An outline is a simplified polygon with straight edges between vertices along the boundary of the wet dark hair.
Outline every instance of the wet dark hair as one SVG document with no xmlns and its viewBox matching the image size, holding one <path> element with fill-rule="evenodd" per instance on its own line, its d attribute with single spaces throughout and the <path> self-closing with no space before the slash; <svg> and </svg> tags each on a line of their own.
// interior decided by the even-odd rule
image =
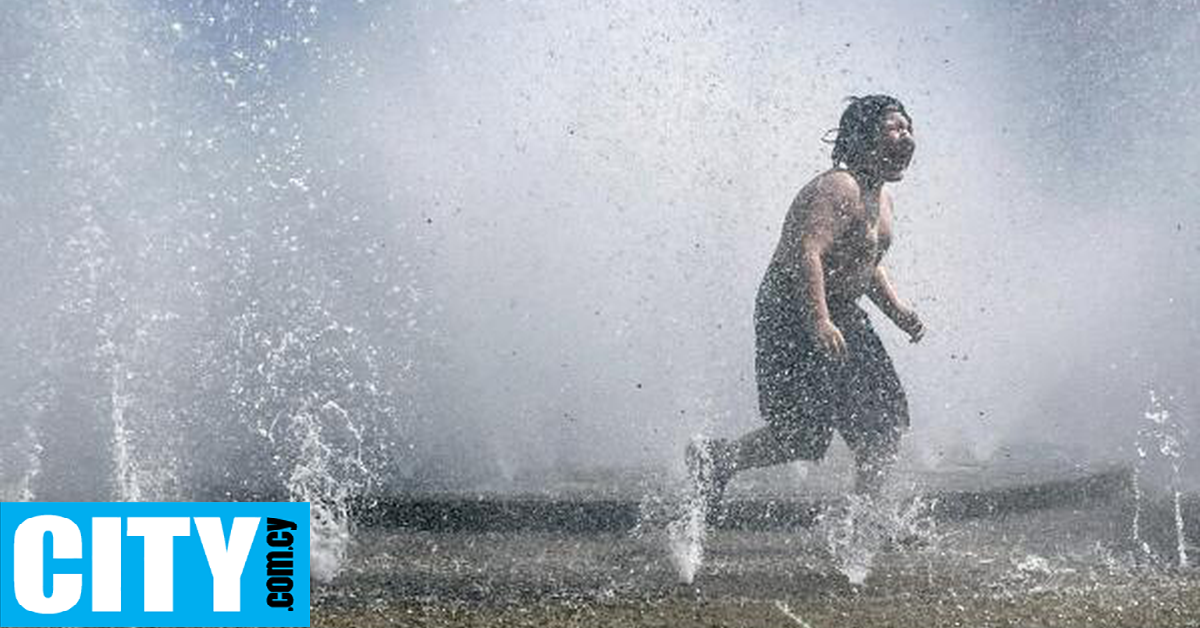
<svg viewBox="0 0 1200 628">
<path fill-rule="evenodd" d="M 850 97 L 848 105 L 842 115 L 837 129 L 831 156 L 835 168 L 844 162 L 847 166 L 859 163 L 875 146 L 883 119 L 887 113 L 895 111 L 905 116 L 911 126 L 913 121 L 901 102 L 892 96 L 876 94 L 859 97 Z"/>
</svg>

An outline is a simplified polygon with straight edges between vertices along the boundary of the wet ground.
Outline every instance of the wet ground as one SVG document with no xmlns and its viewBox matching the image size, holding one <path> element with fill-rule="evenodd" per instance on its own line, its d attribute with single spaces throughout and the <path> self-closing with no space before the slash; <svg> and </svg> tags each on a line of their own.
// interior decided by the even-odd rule
<svg viewBox="0 0 1200 628">
<path fill-rule="evenodd" d="M 530 528 L 495 526 L 372 525 L 360 527 L 345 570 L 331 583 L 314 586 L 313 626 L 808 626 L 812 628 L 863 626 L 1079 626 L 1200 627 L 1200 569 L 1178 566 L 1176 530 L 1170 501 L 1142 505 L 1138 540 L 1131 530 L 1136 506 L 1129 491 L 1113 490 L 1102 499 L 1079 500 L 1069 507 L 1003 508 L 972 513 L 923 510 L 917 536 L 873 544 L 846 537 L 844 522 L 832 516 L 775 526 L 736 525 L 727 521 L 707 532 L 703 559 L 691 584 L 680 583 L 680 554 L 672 552 L 667 531 L 652 518 L 630 529 L 556 530 L 553 524 Z M 862 584 L 852 584 L 846 565 L 864 563 L 870 565 Z M 1184 545 L 1197 563 L 1196 530 Z"/>
</svg>

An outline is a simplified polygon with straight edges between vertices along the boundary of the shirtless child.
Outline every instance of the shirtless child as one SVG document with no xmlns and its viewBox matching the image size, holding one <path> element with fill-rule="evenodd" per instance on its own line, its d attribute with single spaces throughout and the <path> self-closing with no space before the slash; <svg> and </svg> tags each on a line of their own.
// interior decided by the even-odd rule
<svg viewBox="0 0 1200 628">
<path fill-rule="evenodd" d="M 881 262 L 892 240 L 892 200 L 883 185 L 901 180 L 915 149 L 911 120 L 900 102 L 890 96 L 874 95 L 852 99 L 842 116 L 832 154 L 833 167 L 812 180 L 799 193 L 786 216 L 781 237 L 759 289 L 755 308 L 756 370 L 760 411 L 767 425 L 732 441 L 692 442 L 687 451 L 688 469 L 712 508 L 719 502 L 725 486 L 737 471 L 793 461 L 822 459 L 836 429 L 854 453 L 856 464 L 855 492 L 877 495 L 897 452 L 900 434 L 909 424 L 906 396 L 889 357 L 857 300 L 864 294 L 915 343 L 925 331 L 917 314 L 900 300 Z"/>
</svg>

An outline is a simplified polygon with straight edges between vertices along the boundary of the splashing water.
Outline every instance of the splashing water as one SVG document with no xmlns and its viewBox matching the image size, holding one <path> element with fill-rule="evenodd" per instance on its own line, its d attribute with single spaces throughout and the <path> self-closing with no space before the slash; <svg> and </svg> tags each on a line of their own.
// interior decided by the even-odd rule
<svg viewBox="0 0 1200 628">
<path fill-rule="evenodd" d="M 42 460 L 45 449 L 39 423 L 50 408 L 56 395 L 51 386 L 43 382 L 13 399 L 15 405 L 3 410 L 16 416 L 25 415 L 25 421 L 22 423 L 20 437 L 15 439 L 0 458 L 0 462 L 11 459 L 14 465 L 7 469 L 0 465 L 0 478 L 4 478 L 4 470 L 18 478 L 10 485 L 0 485 L 0 501 L 10 500 L 24 502 L 35 501 L 37 493 L 35 485 L 42 472 Z"/>
<path fill-rule="evenodd" d="M 302 314 L 313 324 L 284 329 L 276 334 L 246 328 L 251 339 L 242 344 L 260 365 L 243 373 L 241 382 L 256 395 L 245 411 L 256 418 L 256 432 L 267 441 L 277 473 L 290 500 L 310 502 L 312 575 L 315 579 L 328 583 L 342 570 L 353 536 L 349 499 L 368 490 L 377 480 L 377 473 L 364 457 L 364 421 L 382 422 L 388 411 L 386 389 L 376 383 L 382 380 L 371 358 L 371 348 L 360 340 L 357 330 L 334 322 L 330 314 L 317 306 Z"/>
<path fill-rule="evenodd" d="M 689 474 L 687 485 L 683 492 L 682 515 L 671 521 L 667 527 L 669 549 L 671 558 L 681 582 L 691 584 L 703 562 L 704 554 L 704 544 L 707 532 L 708 505 L 704 493 L 712 487 L 699 485 Z M 713 463 L 707 439 L 697 434 L 692 441 L 695 450 L 701 459 L 699 463 L 710 468 Z M 705 480 L 711 481 L 711 477 L 706 477 Z"/>
<path fill-rule="evenodd" d="M 858 585 L 863 583 L 868 575 L 876 554 L 881 550 L 884 541 L 882 523 L 875 515 L 879 512 L 870 499 L 857 495 L 850 495 L 843 505 L 823 512 L 818 519 L 817 529 L 824 538 L 827 548 L 840 572 L 853 584 Z"/>
<path fill-rule="evenodd" d="M 918 498 L 904 503 L 852 493 L 843 502 L 824 511 L 818 517 L 815 528 L 816 537 L 824 539 L 826 547 L 838 570 L 854 585 L 862 585 L 870 573 L 876 557 L 882 551 L 895 544 L 922 544 L 934 540 L 934 521 L 931 514 L 933 504 Z"/>
<path fill-rule="evenodd" d="M 110 390 L 111 408 L 110 413 L 112 424 L 112 453 L 115 476 L 114 480 L 118 501 L 135 502 L 142 501 L 142 495 L 137 464 L 130 452 L 130 439 L 126 414 L 131 402 L 131 396 L 124 390 L 125 374 L 119 363 L 112 368 L 110 375 L 111 386 Z"/>
<path fill-rule="evenodd" d="M 1150 546 L 1142 537 L 1142 519 L 1144 498 L 1142 488 L 1142 471 L 1146 461 L 1147 449 L 1142 445 L 1140 437 L 1134 442 L 1138 458 L 1133 470 L 1132 479 L 1133 494 L 1135 507 L 1131 525 L 1131 535 L 1134 542 L 1144 555 L 1148 556 L 1152 554 Z"/>
<path fill-rule="evenodd" d="M 1146 423 L 1139 429 L 1135 446 L 1138 457 L 1133 476 L 1135 507 L 1132 528 L 1133 539 L 1145 555 L 1153 555 L 1153 550 L 1143 537 L 1142 524 L 1144 493 L 1142 486 L 1151 457 L 1166 461 L 1170 469 L 1169 489 L 1171 494 L 1176 541 L 1175 560 L 1179 567 L 1186 568 L 1189 563 L 1182 508 L 1181 472 L 1184 460 L 1184 427 L 1173 419 L 1171 412 L 1152 389 L 1149 393 L 1149 403 L 1144 415 Z"/>
<path fill-rule="evenodd" d="M 334 463 L 337 452 L 322 440 L 323 424 L 319 415 L 311 412 L 300 412 L 292 419 L 293 429 L 302 435 L 299 460 L 285 484 L 293 501 L 310 502 L 311 566 L 313 577 L 322 582 L 329 582 L 340 572 L 352 539 L 352 526 L 348 501 L 355 486 L 353 482 L 339 481 Z M 335 402 L 329 401 L 320 410 L 332 411 L 344 417 L 349 428 L 361 442 L 361 434 L 349 421 L 348 415 Z M 369 473 L 362 461 L 360 449 L 349 461 L 363 476 Z"/>
<path fill-rule="evenodd" d="M 28 449 L 26 456 L 26 471 L 22 476 L 17 486 L 16 497 L 17 501 L 28 502 L 34 501 L 35 496 L 33 485 L 41 471 L 41 456 L 44 449 L 37 431 L 32 425 L 26 424 L 24 428 L 24 434 Z"/>
<path fill-rule="evenodd" d="M 29 115 L 4 130 L 46 140 L 45 170 L 12 201 L 46 222 L 22 221 L 20 234 L 53 234 L 44 247 L 33 247 L 18 276 L 46 269 L 45 288 L 27 287 L 19 313 L 22 359 L 11 401 L 23 432 L 4 471 L 5 491 L 20 499 L 105 498 L 125 501 L 280 496 L 311 503 L 313 576 L 327 581 L 339 573 L 351 542 L 350 501 L 394 468 L 408 398 L 395 390 L 415 378 L 406 346 L 421 335 L 420 321 L 397 291 L 416 291 L 411 269 L 384 248 L 390 243 L 357 218 L 371 209 L 346 200 L 335 169 L 314 170 L 299 109 L 309 98 L 287 89 L 314 71 L 338 72 L 339 64 L 319 67 L 321 51 L 310 39 L 320 17 L 316 4 L 304 1 L 267 8 L 196 4 L 61 1 L 17 10 L 10 17 L 42 45 L 20 63 L 30 82 L 17 96 Z M 381 306 L 358 301 L 364 286 L 391 288 Z M 71 462 L 85 456 L 96 468 Z"/>
<path fill-rule="evenodd" d="M 685 501 L 685 511 L 683 516 L 669 523 L 667 528 L 671 560 L 682 583 L 691 584 L 703 562 L 707 511 L 703 497 L 696 490 L 691 490 Z"/>
</svg>

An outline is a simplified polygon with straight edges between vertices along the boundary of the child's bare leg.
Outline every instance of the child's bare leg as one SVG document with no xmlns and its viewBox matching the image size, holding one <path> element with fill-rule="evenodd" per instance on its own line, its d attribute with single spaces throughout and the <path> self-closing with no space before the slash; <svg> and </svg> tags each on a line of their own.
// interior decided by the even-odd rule
<svg viewBox="0 0 1200 628">
<path fill-rule="evenodd" d="M 897 430 L 890 429 L 884 434 L 877 434 L 867 442 L 858 444 L 855 450 L 856 473 L 854 490 L 856 494 L 868 496 L 874 498 L 880 495 L 898 456 L 899 434 Z"/>
<path fill-rule="evenodd" d="M 763 427 L 746 434 L 740 438 L 730 443 L 730 458 L 734 471 L 770 466 L 790 462 L 798 458 L 793 448 L 777 436 L 777 432 L 770 427 Z"/>
</svg>

